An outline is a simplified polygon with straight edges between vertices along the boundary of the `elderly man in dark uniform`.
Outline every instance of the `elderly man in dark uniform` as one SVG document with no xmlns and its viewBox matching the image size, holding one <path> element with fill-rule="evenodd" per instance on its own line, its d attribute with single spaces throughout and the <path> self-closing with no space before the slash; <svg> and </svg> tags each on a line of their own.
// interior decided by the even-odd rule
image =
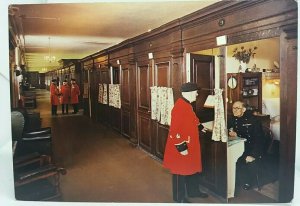
<svg viewBox="0 0 300 206">
<path fill-rule="evenodd" d="M 196 197 L 205 198 L 209 196 L 205 193 L 199 190 L 198 174 L 202 172 L 201 151 L 198 128 L 200 124 L 200 122 L 193 110 L 191 103 L 195 101 L 198 94 L 197 91 L 197 84 L 193 83 L 186 83 L 181 86 L 182 97 L 177 100 L 171 112 L 171 123 L 166 145 L 165 149 L 163 165 L 166 168 L 173 174 L 172 180 L 173 186 L 173 198 L 175 202 L 181 203 L 183 202 L 188 203 L 189 201 L 186 196 L 186 190 L 188 197 Z"/>
<path fill-rule="evenodd" d="M 263 153 L 263 149 L 265 141 L 265 138 L 261 123 L 252 113 L 251 111 L 247 111 L 244 102 L 238 101 L 234 103 L 232 108 L 233 112 L 233 117 L 228 120 L 229 136 L 229 141 L 238 137 L 246 139 L 245 146 L 245 150 L 241 157 L 237 160 L 237 182 L 242 185 L 243 189 L 248 190 L 250 189 L 256 177 L 257 166 L 257 162 L 261 157 Z"/>
</svg>

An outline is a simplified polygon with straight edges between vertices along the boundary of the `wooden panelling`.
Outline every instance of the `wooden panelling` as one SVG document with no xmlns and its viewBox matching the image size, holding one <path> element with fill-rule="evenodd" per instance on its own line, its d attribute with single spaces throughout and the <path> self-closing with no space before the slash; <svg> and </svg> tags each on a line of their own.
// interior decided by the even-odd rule
<svg viewBox="0 0 300 206">
<path fill-rule="evenodd" d="M 151 152 L 151 120 L 147 115 L 146 117 L 143 113 L 139 113 L 138 116 L 138 128 L 139 144 L 142 148 L 149 152 Z"/>
<path fill-rule="evenodd" d="M 147 60 L 148 58 L 148 53 L 152 53 L 154 57 L 154 61 L 157 62 L 162 62 L 166 61 L 163 59 L 165 59 L 169 60 L 171 56 L 178 55 L 173 53 L 172 52 L 176 50 L 177 51 L 181 50 L 181 39 L 180 41 L 181 34 L 179 26 L 178 28 L 171 29 L 173 30 L 163 32 L 146 40 L 137 42 L 134 47 L 135 57 L 138 61 Z"/>
<path fill-rule="evenodd" d="M 83 100 L 83 104 L 84 114 L 88 116 L 89 116 L 89 100 L 88 98 L 84 98 Z M 82 74 L 83 84 L 86 83 L 88 83 L 88 72 L 90 71 L 86 70 L 83 70 Z"/>
<path fill-rule="evenodd" d="M 130 122 L 131 116 L 131 115 L 130 111 L 126 111 L 125 109 L 122 109 L 121 116 L 122 114 L 121 119 L 121 131 L 122 135 L 123 135 L 129 138 L 130 136 L 131 120 Z"/>
<path fill-rule="evenodd" d="M 208 16 L 201 18 L 199 17 L 204 14 L 200 11 L 197 18 L 197 14 L 193 14 L 196 20 L 192 21 L 186 17 L 187 21 L 182 25 L 183 33 L 182 31 L 184 48 L 189 52 L 216 47 L 215 37 L 223 35 L 227 35 L 229 44 L 232 44 L 247 41 L 251 41 L 266 38 L 270 38 L 279 35 L 278 28 L 283 25 L 292 23 L 295 21 L 297 14 L 297 8 L 295 2 L 291 1 L 280 1 L 276 2 L 276 7 L 274 1 L 245 1 L 239 4 L 231 4 L 231 7 L 227 9 L 219 10 L 214 13 L 212 12 Z M 226 22 L 222 27 L 218 25 L 221 18 Z M 245 13 L 247 13 L 247 17 L 245 17 Z M 275 9 L 268 9 L 273 7 Z M 257 12 L 262 10 L 264 12 Z"/>
<path fill-rule="evenodd" d="M 98 121 L 98 97 L 99 85 L 98 87 L 100 80 L 100 71 L 96 69 L 92 69 L 94 70 L 90 70 L 90 92 L 91 104 L 91 108 L 92 112 L 91 113 L 91 117 L 94 121 Z"/>
<path fill-rule="evenodd" d="M 161 159 L 163 158 L 166 140 L 168 133 L 169 127 L 167 126 L 162 125 L 156 120 L 152 120 L 152 128 L 151 132 L 152 144 L 151 146 L 152 150 L 152 154 Z M 172 72 L 171 67 L 171 63 L 168 57 L 163 57 L 165 58 L 157 58 L 155 59 L 154 68 L 153 83 L 155 86 L 164 87 L 171 87 L 171 74 Z"/>
<path fill-rule="evenodd" d="M 119 132 L 121 132 L 121 111 L 120 109 L 109 106 L 108 109 L 108 114 L 109 122 L 112 128 Z"/>
<path fill-rule="evenodd" d="M 213 92 L 214 85 L 214 58 L 213 56 L 201 55 L 191 54 L 190 57 L 190 63 L 191 61 L 190 70 L 190 76 L 191 82 L 193 82 L 197 83 L 198 87 L 201 88 L 198 92 L 198 96 L 196 102 L 197 103 L 193 103 L 194 109 L 200 121 L 208 121 L 211 119 L 207 119 L 211 112 L 210 109 L 204 108 L 203 106 L 206 100 L 207 96 Z"/>
<path fill-rule="evenodd" d="M 112 84 L 120 84 L 120 68 L 118 67 L 112 67 Z"/>
<path fill-rule="evenodd" d="M 169 127 L 161 124 L 157 123 L 157 137 L 155 141 L 156 145 L 155 150 L 155 156 L 161 159 L 163 159 L 164 152 L 167 138 L 168 137 Z"/>
<path fill-rule="evenodd" d="M 186 81 L 186 72 L 184 54 L 216 47 L 216 36 L 227 35 L 228 45 L 278 36 L 282 35 L 284 25 L 297 25 L 297 2 L 293 0 L 276 1 L 272 0 L 258 0 L 256 1 L 222 1 L 179 19 L 175 20 L 149 32 L 127 40 L 102 52 L 108 55 L 107 61 L 109 62 L 104 69 L 107 73 L 100 73 L 100 82 L 109 84 L 110 76 L 108 66 L 118 67 L 117 60 L 121 61 L 122 70 L 121 74 L 122 112 L 122 132 L 126 137 L 129 132 L 132 137 L 136 136 L 141 147 L 162 159 L 165 141 L 168 132 L 168 128 L 150 119 L 150 87 L 154 85 L 172 87 L 175 101 L 180 95 L 179 89 L 182 83 Z M 291 201 L 293 194 L 292 188 L 294 177 L 295 137 L 295 125 L 296 95 L 289 99 L 287 94 L 296 94 L 296 69 L 297 61 L 295 53 L 296 47 L 295 32 L 286 35 L 287 39 L 281 37 L 281 54 L 280 58 L 281 80 L 281 118 L 284 123 L 281 127 L 281 134 L 284 138 L 281 142 L 280 190 L 279 197 L 281 201 Z M 211 142 L 210 138 L 203 141 L 203 153 L 204 169 L 202 181 L 208 188 L 225 197 L 226 185 L 226 147 L 224 143 L 218 142 Z M 194 58 L 192 62 L 191 75 L 191 81 L 196 82 L 201 88 L 212 89 L 214 81 L 213 67 L 214 59 L 208 57 L 200 59 Z M 202 107 L 208 94 L 212 93 L 211 90 L 200 90 L 198 99 L 194 108 L 201 122 L 211 120 L 214 114 Z M 221 75 L 220 84 L 223 89 L 226 85 L 225 62 L 224 58 L 220 60 Z M 84 69 L 90 69 L 92 64 L 90 56 L 82 60 Z M 104 105 L 99 108 L 102 118 L 106 118 L 109 114 Z M 149 61 L 148 56 L 149 52 L 153 53 L 154 58 Z M 225 55 L 224 47 L 220 54 Z M 97 59 L 101 52 L 94 55 Z M 225 25 L 219 25 L 221 19 Z M 117 127 L 117 121 L 111 123 Z M 98 62 L 105 62 L 100 58 Z M 102 64 L 98 64 L 103 70 Z"/>
<path fill-rule="evenodd" d="M 217 142 L 211 140 L 211 132 L 206 133 L 200 133 L 200 139 L 203 169 L 200 179 L 203 185 L 204 185 L 216 193 L 226 198 L 227 196 L 226 182 L 227 180 L 226 168 L 227 160 L 226 156 L 227 152 L 227 143 Z M 190 76 L 191 82 L 195 82 L 201 88 L 198 92 L 198 96 L 195 104 L 193 104 L 195 111 L 198 117 L 201 122 L 212 121 L 213 117 L 214 110 L 205 108 L 203 106 L 206 99 L 209 94 L 212 94 L 214 86 L 214 57 L 212 56 L 191 54 L 190 57 Z"/>
<path fill-rule="evenodd" d="M 130 106 L 130 73 L 128 68 L 124 68 L 126 69 L 122 69 L 121 78 L 121 99 L 122 105 Z"/>
<path fill-rule="evenodd" d="M 170 74 L 170 62 L 164 62 L 160 63 L 156 63 L 155 65 L 154 76 L 155 85 L 163 87 L 169 87 L 171 81 L 170 80 L 171 75 Z"/>
<path fill-rule="evenodd" d="M 177 57 L 175 60 L 173 57 L 172 62 L 173 62 L 171 76 L 171 85 L 170 85 L 173 89 L 174 102 L 175 101 L 181 96 L 180 88 L 183 82 L 186 78 L 185 70 L 182 66 L 183 62 L 183 58 L 181 57 Z"/>
<path fill-rule="evenodd" d="M 110 124 L 109 117 L 109 108 L 108 104 L 104 104 L 98 103 L 98 112 L 97 117 L 98 115 L 98 121 L 99 121 L 105 124 Z M 98 84 L 97 87 L 98 91 L 99 89 L 99 84 L 100 83 L 103 84 L 107 84 L 107 97 L 108 95 L 108 85 L 110 82 L 110 73 L 108 68 L 107 67 L 105 68 L 101 68 L 100 71 L 99 83 Z"/>
<path fill-rule="evenodd" d="M 117 60 L 120 60 L 120 63 L 123 65 L 127 63 L 128 63 L 128 55 L 132 53 L 133 53 L 133 47 L 127 47 L 117 50 L 111 49 L 113 50 L 108 51 L 109 53 L 109 61 L 110 65 L 116 66 L 115 65 L 117 64 Z"/>
<path fill-rule="evenodd" d="M 201 183 L 216 193 L 220 195 L 225 198 L 227 198 L 227 144 L 219 141 L 219 142 L 214 141 L 211 139 L 212 133 L 208 132 L 206 133 L 200 133 L 200 139 L 202 158 L 202 164 L 203 170 L 201 176 Z"/>
<path fill-rule="evenodd" d="M 105 56 L 99 56 L 94 58 L 94 63 L 101 64 L 107 64 L 108 60 L 108 55 L 103 55 Z"/>
<path fill-rule="evenodd" d="M 110 76 L 109 69 L 107 68 L 102 70 L 101 69 L 100 76 L 100 83 L 104 83 L 109 84 L 110 82 Z"/>
<path fill-rule="evenodd" d="M 84 61 L 83 60 L 83 65 L 84 69 L 87 69 L 92 67 L 93 65 L 93 59 L 88 60 Z"/>
<path fill-rule="evenodd" d="M 294 190 L 295 156 L 296 129 L 297 99 L 297 53 L 298 49 L 296 36 L 295 35 L 298 26 L 294 26 L 294 28 L 288 30 L 280 36 L 280 59 L 281 57 L 280 66 L 281 70 L 280 75 L 280 158 L 279 181 L 279 202 L 290 202 L 293 198 L 294 194 Z"/>
<path fill-rule="evenodd" d="M 138 107 L 139 111 L 141 109 L 148 111 L 150 110 L 149 104 L 150 98 L 150 69 L 149 65 L 138 66 L 138 88 Z"/>
<path fill-rule="evenodd" d="M 136 79 L 137 74 L 137 70 L 135 62 L 134 63 L 131 59 L 130 63 L 131 62 L 128 66 L 129 74 L 129 85 L 130 103 L 130 114 L 131 112 L 130 119 L 130 138 L 132 142 L 137 143 L 138 143 L 137 128 L 138 127 L 137 120 L 137 91 L 136 93 L 137 89 L 137 77 Z"/>
</svg>

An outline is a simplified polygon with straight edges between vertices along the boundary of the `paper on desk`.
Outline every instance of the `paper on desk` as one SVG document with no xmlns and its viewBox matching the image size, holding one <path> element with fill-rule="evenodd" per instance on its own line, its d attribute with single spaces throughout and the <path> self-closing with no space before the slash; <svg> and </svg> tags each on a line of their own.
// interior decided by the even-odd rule
<svg viewBox="0 0 300 206">
<path fill-rule="evenodd" d="M 246 141 L 246 139 L 244 138 L 237 137 L 236 139 L 228 141 L 228 147 L 237 143 L 238 143 L 242 141 Z"/>
</svg>

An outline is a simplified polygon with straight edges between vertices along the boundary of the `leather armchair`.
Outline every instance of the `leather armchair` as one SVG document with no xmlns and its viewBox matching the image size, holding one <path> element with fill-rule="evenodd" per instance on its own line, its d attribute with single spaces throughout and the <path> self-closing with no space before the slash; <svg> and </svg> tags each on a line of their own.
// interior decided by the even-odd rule
<svg viewBox="0 0 300 206">
<path fill-rule="evenodd" d="M 66 175 L 66 169 L 57 167 L 51 163 L 51 157 L 44 155 L 39 155 L 38 153 L 34 153 L 29 155 L 14 159 L 14 163 L 15 189 L 15 193 L 16 199 L 21 200 L 28 200 L 32 201 L 41 200 L 47 200 L 56 199 L 61 196 L 60 185 L 60 180 L 59 182 L 60 175 Z"/>
<path fill-rule="evenodd" d="M 12 122 L 12 138 L 14 142 L 17 142 L 17 146 L 15 147 L 14 156 L 17 157 L 28 154 L 32 153 L 37 152 L 41 154 L 52 156 L 52 144 L 51 131 L 51 127 L 40 128 L 33 130 L 28 131 L 24 131 L 24 125 L 26 125 L 26 120 L 22 112 L 18 111 L 13 111 L 11 112 Z"/>
<path fill-rule="evenodd" d="M 51 130 L 50 126 L 45 128 L 41 128 L 37 130 L 32 131 L 23 133 L 21 138 L 19 140 L 16 153 L 17 156 L 35 152 L 37 152 L 41 154 L 52 156 L 52 137 Z"/>
</svg>

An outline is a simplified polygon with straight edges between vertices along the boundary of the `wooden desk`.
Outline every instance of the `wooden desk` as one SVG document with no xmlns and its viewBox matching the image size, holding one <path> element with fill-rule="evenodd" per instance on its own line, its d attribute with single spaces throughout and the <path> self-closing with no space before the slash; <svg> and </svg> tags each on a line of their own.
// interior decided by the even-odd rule
<svg viewBox="0 0 300 206">
<path fill-rule="evenodd" d="M 227 156 L 227 198 L 231 198 L 234 197 L 235 188 L 236 168 L 236 163 L 239 157 L 243 154 L 244 150 L 244 143 L 246 139 L 240 138 L 239 139 L 228 141 Z"/>
<path fill-rule="evenodd" d="M 224 198 L 225 200 L 227 197 L 227 141 L 226 143 L 219 141 L 212 141 L 212 133 L 207 130 L 206 133 L 200 131 L 201 150 L 202 158 L 202 171 L 200 180 L 200 184 L 205 187 Z"/>
</svg>

